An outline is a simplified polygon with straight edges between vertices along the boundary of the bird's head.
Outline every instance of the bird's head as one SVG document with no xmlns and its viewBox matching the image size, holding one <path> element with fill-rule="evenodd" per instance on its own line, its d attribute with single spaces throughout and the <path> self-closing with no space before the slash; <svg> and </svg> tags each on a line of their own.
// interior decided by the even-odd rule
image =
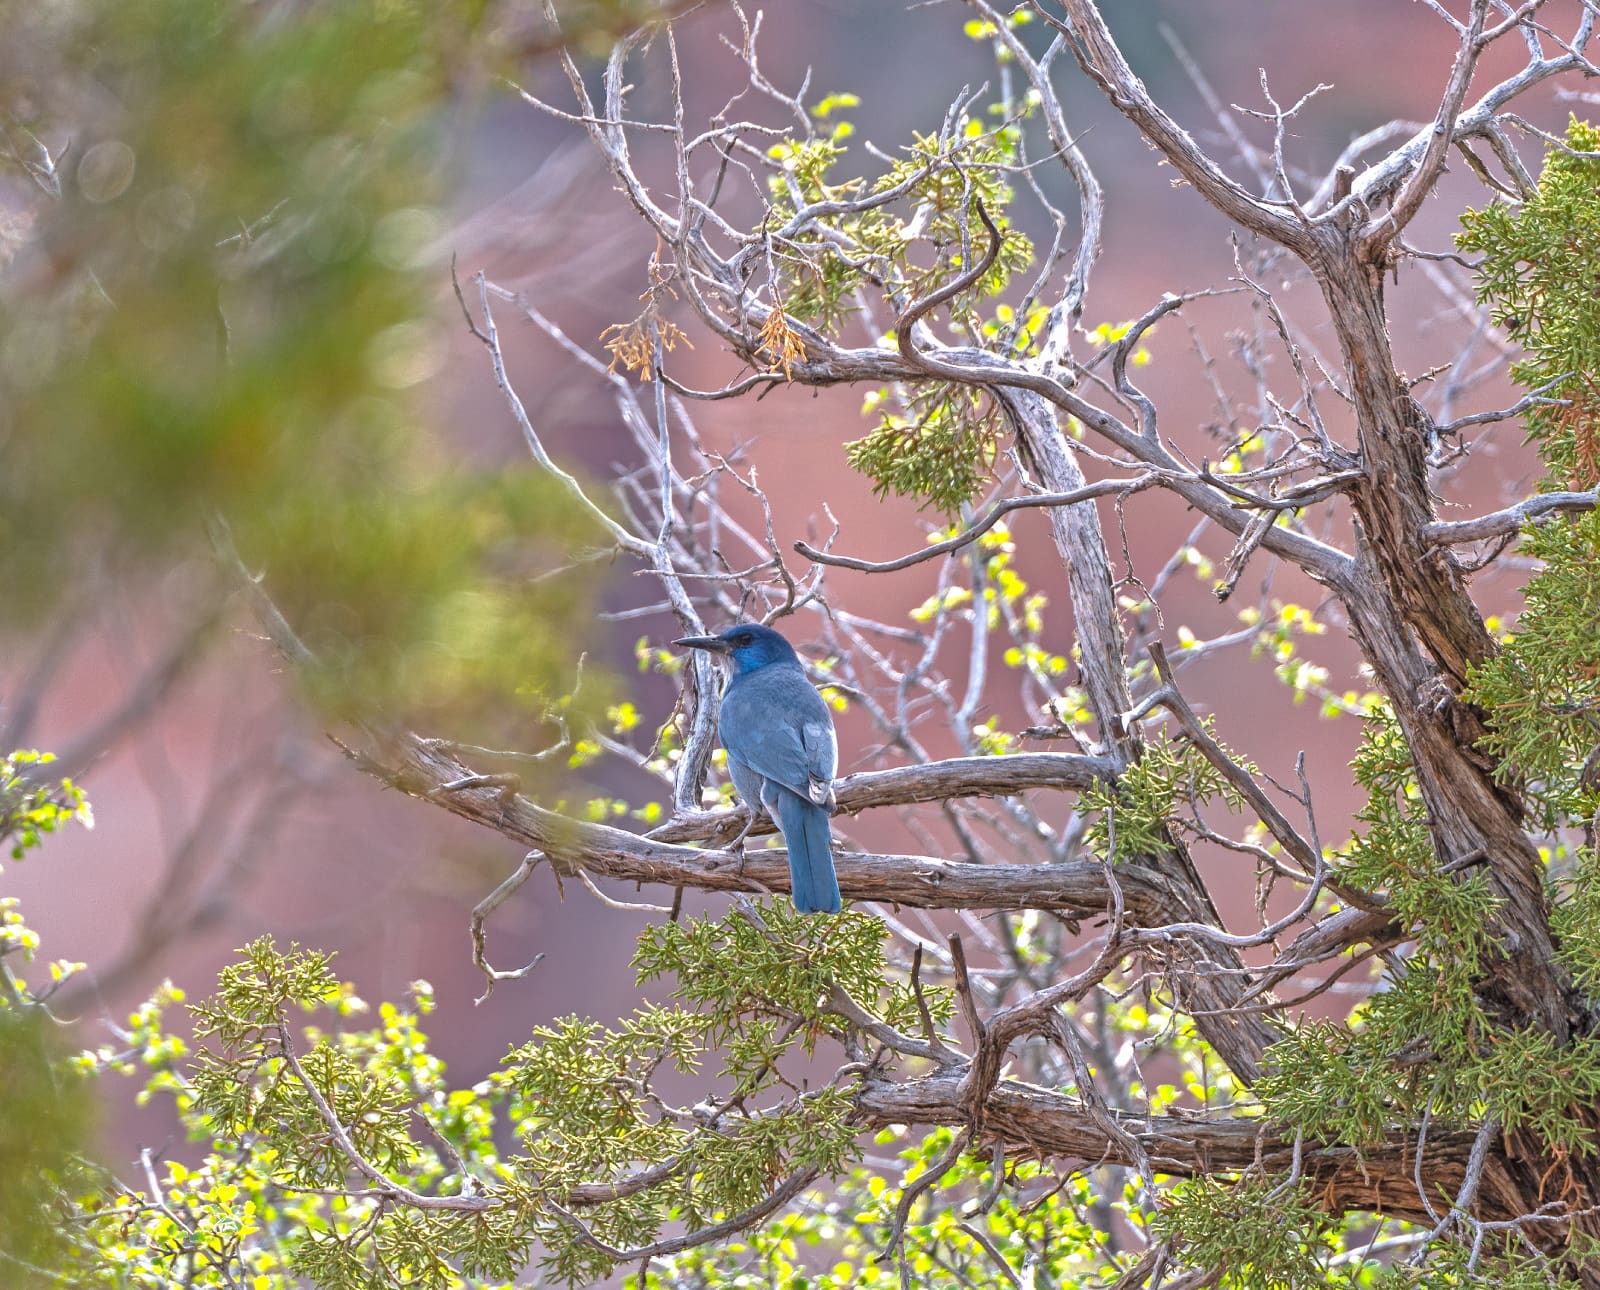
<svg viewBox="0 0 1600 1290">
<path fill-rule="evenodd" d="M 715 636 L 687 637 L 673 641 L 676 646 L 705 650 L 729 658 L 736 673 L 747 673 L 771 664 L 784 663 L 798 663 L 797 655 L 787 640 L 774 630 L 758 624 L 738 623 Z"/>
</svg>

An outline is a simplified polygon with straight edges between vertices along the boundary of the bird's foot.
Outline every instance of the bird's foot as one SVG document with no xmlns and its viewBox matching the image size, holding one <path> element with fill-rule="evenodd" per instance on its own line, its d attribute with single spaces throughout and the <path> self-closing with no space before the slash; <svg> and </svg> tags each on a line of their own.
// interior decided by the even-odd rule
<svg viewBox="0 0 1600 1290">
<path fill-rule="evenodd" d="M 744 874 L 747 857 L 746 841 L 758 818 L 757 813 L 747 806 L 740 806 L 740 810 L 744 821 L 743 826 L 737 835 L 723 848 L 726 852 L 737 856 L 738 862 L 737 874 L 741 879 Z"/>
<path fill-rule="evenodd" d="M 739 832 L 724 848 L 727 852 L 743 855 L 745 850 L 745 843 L 758 817 L 750 808 L 741 806 L 738 810 L 742 813 L 743 825 Z"/>
</svg>

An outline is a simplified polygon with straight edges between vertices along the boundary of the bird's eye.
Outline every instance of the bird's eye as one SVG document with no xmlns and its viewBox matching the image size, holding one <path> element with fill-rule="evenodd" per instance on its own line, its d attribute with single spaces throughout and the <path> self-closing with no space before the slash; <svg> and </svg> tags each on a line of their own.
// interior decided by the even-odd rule
<svg viewBox="0 0 1600 1290">
<path fill-rule="evenodd" d="M 743 633 L 734 639 L 734 644 L 736 648 L 745 648 L 752 644 L 753 638 L 749 633 Z"/>
</svg>

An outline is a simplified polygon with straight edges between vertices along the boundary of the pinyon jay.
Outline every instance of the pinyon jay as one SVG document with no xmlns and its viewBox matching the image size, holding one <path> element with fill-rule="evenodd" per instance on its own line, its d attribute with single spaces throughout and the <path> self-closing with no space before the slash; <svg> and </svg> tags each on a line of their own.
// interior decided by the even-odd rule
<svg viewBox="0 0 1600 1290">
<path fill-rule="evenodd" d="M 716 636 L 688 637 L 673 641 L 678 646 L 709 651 L 730 659 L 733 673 L 722 695 L 718 728 L 735 789 L 752 813 L 764 807 L 780 829 L 787 847 L 794 906 L 802 913 L 838 913 L 841 903 L 831 848 L 829 817 L 835 804 L 832 783 L 837 767 L 837 742 L 829 707 L 807 679 L 793 648 L 778 632 L 758 624 L 737 624 Z"/>
</svg>

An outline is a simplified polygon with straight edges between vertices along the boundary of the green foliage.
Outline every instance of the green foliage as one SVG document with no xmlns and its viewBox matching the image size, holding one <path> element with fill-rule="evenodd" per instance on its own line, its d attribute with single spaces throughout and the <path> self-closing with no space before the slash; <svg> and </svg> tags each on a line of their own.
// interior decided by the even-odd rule
<svg viewBox="0 0 1600 1290">
<path fill-rule="evenodd" d="M 1428 828 L 1428 820 L 1403 733 L 1391 709 L 1381 704 L 1365 722 L 1362 743 L 1351 765 L 1357 784 L 1369 794 L 1356 818 L 1364 829 L 1335 857 L 1342 876 L 1358 887 L 1387 899 L 1405 925 L 1418 927 L 1420 956 L 1439 965 L 1454 964 L 1459 970 L 1461 988 L 1468 990 L 1487 936 L 1484 925 L 1492 910 L 1492 900 L 1482 874 L 1443 873 Z"/>
<path fill-rule="evenodd" d="M 1444 1290 L 1448 1288 L 1493 1286 L 1497 1290 L 1543 1290 L 1562 1281 L 1557 1265 L 1514 1236 L 1484 1231 L 1479 1241 L 1435 1241 L 1403 1260 L 1389 1261 L 1371 1253 L 1376 1236 L 1370 1216 L 1355 1214 L 1333 1219 L 1322 1206 L 1314 1188 L 1304 1183 L 1251 1174 L 1236 1180 L 1208 1177 L 1181 1184 L 1166 1193 L 1167 1204 L 1156 1217 L 1156 1230 L 1174 1240 L 1181 1260 L 1195 1268 L 1218 1272 L 1217 1284 L 1230 1290 L 1320 1290 L 1324 1287 L 1370 1287 L 1374 1290 Z M 1391 1220 L 1383 1234 L 1393 1237 L 1420 1236 L 1422 1231 Z M 1450 1197 L 1438 1197 L 1441 1214 L 1449 1207 Z M 1573 1253 L 1590 1240 L 1579 1236 Z"/>
<path fill-rule="evenodd" d="M 1250 1176 L 1234 1181 L 1202 1177 L 1169 1192 L 1170 1206 L 1157 1217 L 1157 1230 L 1176 1240 L 1185 1261 L 1201 1269 L 1221 1269 L 1220 1285 L 1241 1290 L 1310 1290 L 1314 1287 L 1356 1285 L 1354 1280 L 1327 1262 L 1340 1243 L 1332 1237 L 1336 1225 L 1309 1187 L 1286 1180 Z"/>
<path fill-rule="evenodd" d="M 672 980 L 671 1002 L 647 1005 L 612 1029 L 571 1016 L 537 1029 L 490 1078 L 470 1089 L 451 1089 L 418 1021 L 433 1005 L 429 987 L 414 983 L 412 1010 L 382 1005 L 376 1024 L 358 1025 L 368 1008 L 333 971 L 330 956 L 262 938 L 244 947 L 220 976 L 215 995 L 188 1008 L 199 1048 L 192 1057 L 163 1019 L 182 994 L 168 988 L 129 1018 L 125 1043 L 56 1067 L 61 1071 L 143 1073 L 146 1096 L 171 1097 L 201 1160 L 161 1162 L 154 1186 L 85 1176 L 47 1189 L 54 1203 L 77 1208 L 83 1220 L 66 1258 L 85 1286 L 251 1285 L 254 1290 L 287 1290 L 297 1276 L 321 1287 L 478 1286 L 509 1282 L 533 1259 L 556 1281 L 582 1285 L 609 1274 L 613 1261 L 593 1244 L 647 1245 L 673 1223 L 696 1229 L 752 1207 L 794 1173 L 849 1174 L 860 1147 L 847 1090 L 832 1086 L 796 1091 L 797 1061 L 842 1035 L 842 1020 L 823 1006 L 839 989 L 887 1025 L 917 1026 L 919 1013 L 909 984 L 887 979 L 882 924 L 863 914 L 806 919 L 778 900 L 745 906 L 725 919 L 653 927 L 643 935 L 635 962 L 642 983 Z M 665 1065 L 709 1081 L 724 1091 L 693 1109 L 670 1108 L 650 1086 Z M 952 1015 L 951 992 L 925 986 L 923 997 L 937 1025 Z M 330 1012 L 341 1028 L 326 1033 L 301 1019 Z M 350 1149 L 389 1182 L 379 1186 L 351 1162 Z M 407 1195 L 440 1199 L 432 1209 L 406 1202 Z M 504 1125 L 513 1126 L 516 1151 L 503 1150 Z"/>
<path fill-rule="evenodd" d="M 573 1017 L 536 1031 L 532 1042 L 512 1051 L 505 1076 L 518 1097 L 512 1109 L 528 1156 L 527 1170 L 551 1196 L 597 1177 L 616 1177 L 641 1164 L 666 1171 L 662 1188 L 599 1202 L 583 1212 L 588 1229 L 610 1244 L 635 1245 L 655 1240 L 665 1219 L 675 1216 L 692 1230 L 756 1204 L 783 1178 L 804 1170 L 841 1171 L 857 1151 L 846 1092 L 826 1086 L 757 1111 L 755 1102 L 784 1088 L 786 1066 L 842 1025 L 822 1008 L 834 989 L 842 989 L 870 1012 L 893 1024 L 915 1009 L 907 994 L 885 989 L 882 924 L 854 912 L 822 920 L 796 915 L 786 900 L 763 902 L 723 919 L 657 925 L 644 931 L 634 962 L 642 984 L 673 977 L 672 1005 L 648 1005 L 614 1031 Z M 725 1092 L 692 1112 L 662 1115 L 646 1081 L 666 1062 Z M 560 1228 L 545 1234 L 550 1269 L 575 1281 L 605 1274 L 610 1261 Z M 938 1017 L 949 1016 L 948 991 L 924 992 Z"/>
<path fill-rule="evenodd" d="M 1552 849 L 1552 921 L 1560 964 L 1589 999 L 1600 998 L 1600 857 L 1594 845 L 1594 824 L 1600 808 L 1597 732 L 1600 728 L 1600 587 L 1593 573 L 1600 554 L 1600 513 L 1592 511 L 1528 526 L 1519 547 L 1542 566 L 1524 587 L 1525 608 L 1497 654 L 1472 672 L 1465 696 L 1489 715 L 1484 747 L 1499 758 L 1498 778 L 1518 788 L 1534 809 L 1535 822 L 1551 832 L 1582 824 L 1587 833 L 1583 847 Z M 1525 348 L 1512 373 L 1519 385 L 1562 401 L 1533 407 L 1525 424 L 1547 467 L 1542 489 L 1592 488 L 1600 483 L 1600 435 L 1593 373 L 1600 354 L 1600 330 L 1593 308 L 1593 283 L 1600 270 L 1599 160 L 1552 147 L 1535 194 L 1515 210 L 1498 203 L 1467 218 L 1461 245 L 1482 254 L 1478 295 Z M 1575 1101 L 1592 1100 L 1600 1083 L 1600 1054 L 1592 1036 L 1581 1036 L 1561 1051 L 1520 1035 L 1524 1069 L 1532 1074 L 1524 1117 L 1551 1141 L 1571 1150 L 1593 1152 L 1597 1143 L 1566 1128 L 1565 1111 Z M 1593 153 L 1600 144 L 1600 129 L 1573 119 L 1566 140 L 1575 152 Z"/>
<path fill-rule="evenodd" d="M 946 514 L 954 514 L 977 494 L 990 475 L 999 450 L 1000 423 L 991 400 L 984 394 L 962 386 L 920 385 L 907 400 L 904 412 L 885 411 L 876 430 L 846 445 L 847 463 L 874 481 L 874 493 L 881 498 L 891 493 L 919 498 Z"/>
<path fill-rule="evenodd" d="M 1562 966 L 1570 975 L 1576 987 L 1592 1001 L 1600 1001 L 1600 852 L 1592 846 L 1582 850 L 1567 876 L 1556 884 L 1556 898 L 1552 911 L 1552 929 L 1558 940 L 1558 955 Z"/>
<path fill-rule="evenodd" d="M 63 779 L 53 786 L 43 783 L 33 768 L 43 768 L 55 760 L 54 755 L 31 750 L 15 750 L 0 760 L 0 842 L 11 839 L 11 858 L 21 860 L 25 852 L 40 845 L 44 836 L 73 821 L 93 828 L 93 812 L 82 790 L 69 779 Z"/>
<path fill-rule="evenodd" d="M 43 6 L 0 0 L 7 41 L 0 58 L 0 132 L 72 145 L 55 180 L 15 176 L 35 207 L 0 230 L 0 498 L 0 598 L 15 621 L 45 612 L 82 569 L 108 560 L 120 577 L 208 555 L 207 523 L 220 515 L 324 666 L 311 683 L 316 698 L 346 711 L 377 702 L 412 717 L 423 704 L 473 706 L 481 717 L 526 681 L 552 693 L 559 672 L 552 625 L 577 621 L 583 580 L 570 576 L 530 582 L 585 536 L 574 510 L 539 472 L 477 473 L 419 417 L 418 388 L 445 361 L 447 320 L 431 315 L 445 271 L 432 250 L 443 228 L 444 130 L 462 55 L 490 40 L 480 0 L 421 5 L 364 0 L 279 12 L 217 0 Z M 25 153 L 0 147 L 1 167 Z"/>
<path fill-rule="evenodd" d="M 1524 588 L 1525 604 L 1512 635 L 1498 654 L 1473 671 L 1465 697 L 1490 714 L 1491 727 L 1483 746 L 1501 759 L 1501 781 L 1524 780 L 1540 824 L 1551 830 L 1574 821 L 1593 818 L 1600 809 L 1600 775 L 1591 763 L 1600 733 L 1600 631 L 1600 580 L 1593 574 L 1600 557 L 1600 511 L 1552 520 L 1527 531 L 1518 547 L 1524 555 L 1544 563 Z"/>
<path fill-rule="evenodd" d="M 1532 1250 L 1527 1242 L 1514 1235 L 1485 1232 L 1481 1244 L 1438 1242 L 1429 1247 L 1426 1259 L 1419 1266 L 1408 1260 L 1382 1269 L 1369 1282 L 1377 1290 L 1466 1290 L 1488 1286 L 1498 1290 L 1545 1290 L 1568 1282 L 1564 1267 Z M 1575 1265 L 1595 1257 L 1595 1239 L 1581 1232 L 1573 1234 L 1570 1250 Z"/>
<path fill-rule="evenodd" d="M 1353 770 L 1370 797 L 1358 817 L 1366 829 L 1335 857 L 1341 878 L 1383 899 L 1415 943 L 1405 960 L 1392 959 L 1383 987 L 1354 1011 L 1349 1023 L 1305 1021 L 1269 1051 L 1270 1074 L 1256 1089 L 1270 1114 L 1304 1131 L 1310 1139 L 1373 1145 L 1396 1120 L 1417 1120 L 1426 1112 L 1438 1123 L 1466 1126 L 1488 1116 L 1509 1130 L 1533 1127 L 1554 1150 L 1587 1154 L 1600 1146 L 1570 1110 L 1600 1092 L 1600 1038 L 1581 1035 L 1562 1047 L 1543 1032 L 1517 1028 L 1519 1019 L 1492 1015 L 1474 993 L 1483 956 L 1494 951 L 1489 930 L 1496 904 L 1485 875 L 1447 871 L 1437 859 L 1402 734 L 1392 714 L 1384 707 L 1371 716 Z"/>
<path fill-rule="evenodd" d="M 64 1067 L 60 1030 L 41 1008 L 19 1002 L 19 996 L 0 994 L 0 1135 L 0 1159 L 6 1163 L 0 1174 L 0 1283 L 28 1290 L 53 1284 L 52 1272 L 67 1258 L 69 1235 L 62 1223 L 68 1212 L 53 1201 L 83 1184 L 85 1170 L 80 1161 L 91 1119 L 90 1087 L 84 1079 Z"/>
<path fill-rule="evenodd" d="M 791 139 L 773 146 L 768 153 L 783 166 L 780 176 L 771 181 L 773 205 L 768 223 L 781 225 L 805 207 L 863 193 L 884 199 L 881 205 L 837 219 L 831 237 L 813 223 L 784 241 L 774 291 L 788 313 L 823 330 L 837 329 L 855 311 L 850 296 L 870 281 L 905 302 L 931 293 L 958 276 L 988 248 L 975 206 L 982 201 L 1003 233 L 997 262 L 971 290 L 956 298 L 951 307 L 960 321 L 976 321 L 971 312 L 981 299 L 1000 293 L 1015 272 L 1031 263 L 1034 249 L 1024 233 L 1008 226 L 1003 213 L 1012 193 L 1000 168 L 1015 162 L 1019 133 L 1013 125 L 986 132 L 978 121 L 962 120 L 955 145 L 946 152 L 937 137 L 917 135 L 906 153 L 870 183 L 863 176 L 837 180 L 831 172 L 848 153 L 836 126 L 830 138 Z M 932 251 L 930 264 L 911 257 L 918 246 Z M 831 110 L 846 105 L 838 97 L 823 104 Z M 840 253 L 838 235 L 842 235 L 851 254 Z M 951 157 L 960 162 L 959 170 L 948 164 Z"/>
<path fill-rule="evenodd" d="M 210 1042 L 185 1071 L 186 1047 L 167 1030 L 163 1013 L 183 996 L 169 988 L 131 1016 L 126 1046 L 83 1055 L 88 1071 L 145 1072 L 145 1094 L 172 1097 L 190 1140 L 203 1152 L 197 1164 L 161 1160 L 136 1189 L 104 1175 L 77 1202 L 87 1222 L 72 1261 L 77 1283 L 90 1286 L 249 1285 L 255 1290 L 284 1290 L 306 1283 L 343 1287 L 465 1285 L 449 1264 L 453 1258 L 484 1271 L 483 1284 L 508 1282 L 522 1263 L 526 1238 L 500 1211 L 479 1215 L 395 1210 L 342 1166 L 311 1089 L 337 1111 L 351 1141 L 413 1186 L 450 1193 L 462 1187 L 460 1164 L 469 1160 L 488 1171 L 495 1161 L 492 1104 L 445 1087 L 442 1065 L 430 1054 L 417 1018 L 433 1006 L 426 983 L 413 983 L 414 1012 L 383 1005 L 376 1025 L 328 1036 L 309 1030 L 299 1072 L 285 1055 L 297 1041 L 288 1028 L 291 1014 L 325 1007 L 347 1021 L 365 1013 L 367 1007 L 331 974 L 328 956 L 292 948 L 283 954 L 264 939 L 249 945 L 222 975 L 217 996 L 190 1009 L 197 1033 Z M 416 1123 L 429 1127 L 426 1143 L 411 1139 Z M 228 1070 L 229 1055 L 245 1068 Z"/>
<path fill-rule="evenodd" d="M 657 924 L 643 931 L 634 961 L 642 985 L 673 974 L 677 984 L 673 995 L 698 1005 L 707 1019 L 706 1039 L 714 1046 L 744 1024 L 743 1018 L 753 1011 L 795 1019 L 808 1047 L 818 1031 L 842 1024 L 823 1011 L 834 986 L 869 1006 L 883 987 L 883 925 L 870 915 L 850 913 L 819 920 L 797 914 L 787 900 L 762 901 L 755 916 L 732 915 L 727 919 Z M 742 965 L 737 974 L 727 972 L 730 961 Z M 891 1024 L 909 1018 L 886 1015 Z M 934 996 L 948 1000 L 948 992 L 935 991 Z"/>
<path fill-rule="evenodd" d="M 60 1202 L 71 1191 L 85 1185 L 80 1154 L 88 1136 L 92 1109 L 89 1089 L 79 1070 L 66 1060 L 60 1029 L 41 1005 L 81 964 L 51 963 L 48 984 L 29 985 L 27 966 L 36 958 L 41 938 L 24 920 L 17 897 L 0 897 L 0 1090 L 0 1247 L 0 1282 L 26 1290 L 55 1284 L 54 1270 L 69 1256 L 69 1207 Z M 0 761 L 0 840 L 14 839 L 11 855 L 19 859 L 64 824 L 75 822 L 92 827 L 92 813 L 83 792 L 67 779 L 52 785 L 35 776 L 54 759 L 50 754 L 16 750 Z"/>
<path fill-rule="evenodd" d="M 1107 1256 L 1088 1213 L 1100 1199 L 1088 1177 L 1054 1179 L 1037 1162 L 1010 1162 L 997 1180 L 987 1154 L 964 1154 L 913 1202 L 906 1228 L 904 1256 L 886 1248 L 905 1187 L 922 1179 L 951 1144 L 952 1132 L 939 1129 L 919 1139 L 900 1127 L 876 1134 L 877 1148 L 897 1148 L 892 1161 L 850 1169 L 835 1178 L 824 1200 L 733 1240 L 682 1254 L 656 1265 L 646 1278 L 646 1290 L 718 1290 L 755 1284 L 842 1290 L 857 1286 L 898 1288 L 906 1275 L 914 1285 L 971 1287 L 975 1290 L 996 1290 L 1016 1284 L 1012 1277 L 1030 1277 L 1037 1288 L 1110 1285 L 1119 1269 Z M 1000 1271 L 974 1234 L 983 1236 L 1011 1268 L 1011 1277 Z M 886 1163 L 902 1178 L 898 1185 L 884 1174 Z"/>
<path fill-rule="evenodd" d="M 1593 488 L 1600 483 L 1600 397 L 1593 374 L 1600 370 L 1600 322 L 1594 310 L 1593 284 L 1600 272 L 1600 160 L 1592 155 L 1600 146 L 1600 129 L 1573 119 L 1566 135 L 1570 151 L 1550 149 L 1534 196 L 1515 208 L 1499 202 L 1465 217 L 1460 246 L 1481 254 L 1477 294 L 1525 349 L 1511 373 L 1519 385 L 1561 402 L 1534 406 L 1524 422 L 1548 469 L 1542 489 Z M 1531 526 L 1519 549 L 1544 565 L 1525 587 L 1525 609 L 1501 652 L 1474 672 L 1466 697 L 1490 713 L 1491 729 L 1484 746 L 1502 759 L 1501 778 L 1524 780 L 1544 826 L 1552 829 L 1600 811 L 1600 775 L 1583 771 L 1596 746 L 1600 709 L 1600 585 L 1593 572 L 1600 553 L 1600 513 L 1592 511 Z"/>
<path fill-rule="evenodd" d="M 1600 174 L 1600 128 L 1573 118 L 1569 123 L 1564 148 L 1549 148 L 1535 194 L 1515 207 L 1499 201 L 1464 216 L 1458 246 L 1482 256 L 1477 272 L 1477 298 L 1490 306 L 1491 316 L 1520 343 L 1525 356 L 1511 368 L 1514 381 L 1533 390 L 1560 379 L 1549 395 L 1566 401 L 1566 406 L 1538 405 L 1526 417 L 1527 430 L 1551 469 L 1551 487 L 1593 487 L 1600 479 L 1595 373 L 1600 370 L 1600 324 L 1593 307 L 1592 285 L 1600 260 L 1600 203 L 1595 194 Z"/>
<path fill-rule="evenodd" d="M 1270 1113 L 1306 1131 L 1314 1140 L 1339 1140 L 1361 1145 L 1377 1143 L 1392 1121 L 1435 1105 L 1464 1108 L 1463 1066 L 1473 1062 L 1490 1026 L 1472 992 L 1492 901 L 1481 875 L 1458 882 L 1440 871 L 1403 736 L 1390 710 L 1382 707 L 1368 720 L 1353 769 L 1369 800 L 1357 816 L 1364 829 L 1336 858 L 1341 878 L 1391 902 L 1407 927 L 1417 929 L 1419 947 L 1385 989 L 1361 1006 L 1352 1025 L 1313 1021 L 1303 1023 L 1269 1051 L 1273 1072 L 1257 1089 Z"/>
<path fill-rule="evenodd" d="M 1167 829 L 1181 819 L 1180 808 L 1186 805 L 1193 809 L 1219 799 L 1235 813 L 1244 807 L 1237 792 L 1191 740 L 1170 738 L 1163 730 L 1160 738 L 1148 742 L 1139 760 L 1113 782 L 1096 783 L 1081 794 L 1083 809 L 1099 813 L 1087 832 L 1093 846 L 1118 860 L 1147 857 L 1168 847 Z M 1254 774 L 1254 766 L 1244 761 L 1246 771 Z M 1209 732 L 1212 721 L 1208 716 L 1203 723 Z"/>
<path fill-rule="evenodd" d="M 857 311 L 858 294 L 870 288 L 900 310 L 960 277 L 988 248 L 988 237 L 976 213 L 980 202 L 1002 232 L 996 261 L 977 283 L 947 303 L 949 324 L 975 344 L 1008 342 L 1013 333 L 1041 320 L 1037 310 L 1021 321 L 995 299 L 1035 256 L 1029 239 L 1005 215 L 1012 195 L 1005 170 L 1019 160 L 1021 122 L 1034 110 L 1032 102 L 992 104 L 1002 123 L 992 130 L 972 117 L 956 121 L 953 138 L 921 135 L 878 176 L 835 177 L 854 129 L 840 115 L 857 104 L 853 95 L 832 95 L 812 110 L 827 134 L 778 142 L 769 151 L 782 170 L 773 180 L 768 228 L 785 226 L 798 212 L 842 199 L 878 199 L 870 209 L 814 217 L 772 246 L 772 300 L 789 315 L 832 335 L 838 333 Z M 867 401 L 879 425 L 846 448 L 848 464 L 872 479 L 879 497 L 892 494 L 916 497 L 953 515 L 989 480 L 1003 427 L 999 408 L 964 385 L 919 385 L 903 402 L 881 395 Z M 983 308 L 1006 310 L 1006 327 L 982 319 Z"/>
<path fill-rule="evenodd" d="M 52 784 L 40 772 L 56 759 L 52 753 L 16 749 L 0 760 L 0 845 L 10 841 L 10 856 L 18 861 L 66 823 L 77 823 L 92 829 L 94 821 L 91 807 L 83 790 L 66 777 Z M 30 990 L 16 965 L 33 963 L 41 943 L 38 933 L 25 922 L 17 897 L 0 897 L 0 983 L 4 988 L 0 1004 L 26 1011 L 84 965 L 61 960 L 49 964 L 51 982 L 41 995 Z"/>
</svg>

